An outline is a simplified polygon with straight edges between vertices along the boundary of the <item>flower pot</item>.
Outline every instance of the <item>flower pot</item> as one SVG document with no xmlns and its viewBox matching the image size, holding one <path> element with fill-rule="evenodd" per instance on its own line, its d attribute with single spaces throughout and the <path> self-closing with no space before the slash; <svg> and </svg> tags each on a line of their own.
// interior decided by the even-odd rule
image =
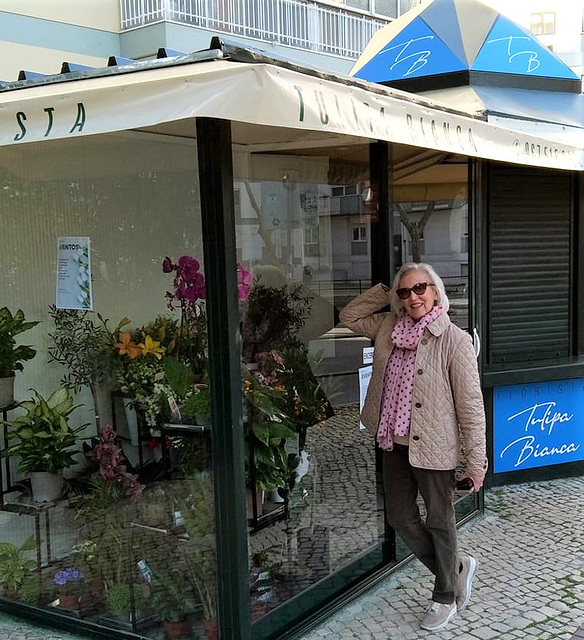
<svg viewBox="0 0 584 640">
<path fill-rule="evenodd" d="M 278 490 L 279 489 L 275 489 L 270 492 L 270 496 L 269 498 L 272 503 L 277 504 L 281 504 L 285 502 L 285 500 L 280 494 Z"/>
<path fill-rule="evenodd" d="M 59 499 L 62 493 L 63 475 L 63 470 L 54 473 L 44 472 L 31 472 L 30 476 L 32 491 L 32 497 L 34 502 L 52 502 Z"/>
<path fill-rule="evenodd" d="M 218 634 L 218 624 L 217 620 L 208 620 L 206 619 L 203 621 L 203 625 L 207 640 L 218 640 L 219 635 Z"/>
<path fill-rule="evenodd" d="M 261 517 L 263 510 L 264 494 L 264 490 L 259 490 L 255 492 L 255 496 L 250 489 L 247 489 L 246 494 L 246 502 L 247 518 L 251 520 L 254 516 L 253 511 L 253 503 L 255 499 L 255 501 L 257 512 L 257 517 Z"/>
<path fill-rule="evenodd" d="M 4 408 L 9 406 L 14 403 L 14 387 L 15 377 L 13 376 L 4 378 L 0 378 L 0 408 Z"/>
<path fill-rule="evenodd" d="M 165 632 L 165 636 L 167 640 L 177 640 L 191 637 L 191 626 L 188 618 L 181 621 L 173 622 L 164 619 L 163 624 Z"/>
<path fill-rule="evenodd" d="M 131 399 L 124 398 L 123 401 L 126 420 L 131 444 L 134 446 L 139 446 L 140 444 L 138 417 L 137 411 L 133 408 Z"/>
<path fill-rule="evenodd" d="M 75 610 L 79 609 L 80 599 L 78 595 L 74 594 L 59 594 L 59 607 L 63 609 L 71 610 Z"/>
</svg>

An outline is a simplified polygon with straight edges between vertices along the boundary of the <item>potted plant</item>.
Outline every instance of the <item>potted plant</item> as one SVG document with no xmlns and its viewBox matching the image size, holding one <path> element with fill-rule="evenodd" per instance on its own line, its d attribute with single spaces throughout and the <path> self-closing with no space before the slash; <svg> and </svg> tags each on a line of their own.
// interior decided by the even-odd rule
<svg viewBox="0 0 584 640">
<path fill-rule="evenodd" d="M 191 633 L 190 623 L 187 617 L 198 608 L 198 600 L 195 585 L 188 575 L 178 571 L 171 571 L 159 569 L 153 569 L 151 579 L 151 594 L 149 602 L 153 610 L 163 621 L 166 640 L 173 640 L 190 637 Z"/>
<path fill-rule="evenodd" d="M 147 604 L 147 596 L 143 585 L 131 585 L 125 582 L 119 582 L 109 587 L 107 591 L 107 601 L 108 607 L 111 613 L 118 618 L 129 622 L 133 614 L 136 619 L 140 617 Z"/>
<path fill-rule="evenodd" d="M 10 406 L 14 401 L 14 381 L 15 371 L 23 371 L 23 362 L 32 359 L 36 354 L 36 350 L 27 345 L 16 345 L 15 337 L 37 325 L 39 321 L 25 321 L 24 313 L 20 309 L 13 315 L 7 307 L 2 307 L 0 311 L 0 408 Z"/>
<path fill-rule="evenodd" d="M 56 592 L 60 607 L 64 609 L 73 610 L 79 609 L 81 593 L 86 575 L 79 569 L 75 567 L 68 567 L 63 569 L 58 570 L 53 577 L 53 583 L 56 588 Z"/>
<path fill-rule="evenodd" d="M 208 387 L 198 388 L 198 389 L 187 396 L 182 405 L 181 412 L 182 417 L 192 424 L 201 425 L 209 425 L 211 420 L 210 391 Z"/>
<path fill-rule="evenodd" d="M 3 457 L 18 456 L 20 469 L 31 478 L 33 498 L 36 502 L 48 502 L 56 499 L 60 496 L 62 488 L 62 471 L 75 463 L 74 456 L 79 433 L 88 425 L 86 424 L 73 428 L 68 421 L 70 415 L 76 407 L 67 389 L 61 387 L 46 399 L 33 389 L 34 398 L 18 404 L 25 410 L 25 414 L 7 423 L 8 428 L 9 446 L 1 452 Z"/>
<path fill-rule="evenodd" d="M 289 417 L 285 411 L 286 398 L 285 391 L 276 379 L 271 380 L 259 370 L 252 373 L 244 368 L 244 394 L 246 401 L 246 438 L 245 443 L 246 465 L 246 480 L 248 488 L 248 518 L 257 517 L 260 513 L 263 492 L 279 489 L 287 491 L 290 487 L 291 469 L 297 465 L 296 457 L 286 451 L 286 441 L 296 435 L 290 427 Z"/>
<path fill-rule="evenodd" d="M 212 478 L 207 472 L 193 472 L 184 478 L 184 496 L 179 502 L 180 511 L 183 518 L 187 538 L 183 551 L 186 563 L 203 609 L 203 619 L 206 635 L 209 640 L 214 640 L 218 637 L 217 620 L 218 603 L 217 598 L 217 568 L 215 548 L 215 526 Z"/>
<path fill-rule="evenodd" d="M 98 400 L 98 386 L 107 381 L 112 367 L 112 336 L 130 321 L 124 317 L 112 332 L 108 329 L 108 320 L 103 318 L 101 314 L 90 311 L 67 309 L 59 309 L 53 305 L 49 307 L 49 315 L 54 324 L 54 330 L 48 334 L 53 343 L 48 347 L 49 362 L 56 362 L 66 367 L 66 373 L 61 382 L 62 386 L 78 394 L 84 385 L 89 388 L 93 399 L 97 431 L 101 427 Z"/>
<path fill-rule="evenodd" d="M 20 599 L 22 589 L 27 579 L 31 577 L 31 572 L 36 568 L 37 564 L 35 560 L 28 557 L 24 554 L 35 549 L 36 545 L 34 536 L 30 536 L 19 546 L 9 542 L 0 542 L 0 582 L 3 586 L 4 592 L 4 597 L 15 599 Z"/>
</svg>

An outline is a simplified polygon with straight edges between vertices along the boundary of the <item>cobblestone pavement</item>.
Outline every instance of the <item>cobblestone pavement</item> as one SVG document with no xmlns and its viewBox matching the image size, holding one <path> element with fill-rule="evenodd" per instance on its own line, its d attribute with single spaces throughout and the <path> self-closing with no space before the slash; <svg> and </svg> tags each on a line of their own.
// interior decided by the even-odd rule
<svg viewBox="0 0 584 640">
<path fill-rule="evenodd" d="M 431 575 L 418 561 L 411 562 L 368 592 L 303 636 L 301 640 L 457 640 L 539 640 L 584 638 L 580 629 L 584 622 L 584 477 L 544 482 L 523 484 L 490 490 L 487 494 L 485 516 L 468 522 L 460 532 L 461 549 L 477 556 L 480 564 L 471 602 L 445 629 L 438 633 L 423 632 L 418 625 L 430 597 Z M 81 640 L 79 636 L 53 630 L 46 630 L 0 613 L 0 640 Z"/>
<path fill-rule="evenodd" d="M 302 640 L 411 640 L 421 638 L 428 640 L 521 640 L 534 639 L 538 640 L 584 638 L 578 631 L 584 622 L 584 478 L 572 478 L 493 489 L 487 493 L 485 515 L 466 524 L 460 532 L 460 549 L 476 556 L 480 564 L 470 604 L 438 634 L 419 629 L 419 622 L 429 601 L 432 581 L 430 572 L 418 561 L 413 561 L 303 637 Z"/>
</svg>

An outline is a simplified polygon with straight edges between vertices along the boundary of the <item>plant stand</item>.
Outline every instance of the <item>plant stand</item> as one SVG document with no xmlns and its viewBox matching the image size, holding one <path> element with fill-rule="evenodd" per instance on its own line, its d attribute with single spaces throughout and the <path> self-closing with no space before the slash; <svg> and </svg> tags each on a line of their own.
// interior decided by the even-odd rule
<svg viewBox="0 0 584 640">
<path fill-rule="evenodd" d="M 17 489 L 12 483 L 10 463 L 10 458 L 6 457 L 4 460 L 4 464 L 2 469 L 0 469 L 0 505 L 4 505 L 4 495 Z M 8 420 L 8 413 L 12 410 L 18 407 L 18 403 L 13 403 L 13 404 L 3 407 L 0 410 L 2 412 L 3 426 L 1 448 L 5 450 L 8 446 L 8 431 L 6 423 Z"/>
</svg>

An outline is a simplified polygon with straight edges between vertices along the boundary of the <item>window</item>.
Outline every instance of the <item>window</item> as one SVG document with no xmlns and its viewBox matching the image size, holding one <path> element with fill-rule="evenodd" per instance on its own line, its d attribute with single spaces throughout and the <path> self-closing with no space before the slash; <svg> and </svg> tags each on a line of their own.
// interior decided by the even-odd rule
<svg viewBox="0 0 584 640">
<path fill-rule="evenodd" d="M 531 14 L 531 31 L 536 35 L 547 35 L 555 33 L 555 12 L 540 12 Z"/>
<path fill-rule="evenodd" d="M 363 225 L 355 225 L 352 229 L 351 256 L 362 256 L 368 254 L 367 239 L 367 227 Z"/>
<path fill-rule="evenodd" d="M 317 257 L 319 254 L 319 228 L 316 224 L 315 226 L 308 226 L 304 228 L 304 255 L 307 257 Z"/>
</svg>

